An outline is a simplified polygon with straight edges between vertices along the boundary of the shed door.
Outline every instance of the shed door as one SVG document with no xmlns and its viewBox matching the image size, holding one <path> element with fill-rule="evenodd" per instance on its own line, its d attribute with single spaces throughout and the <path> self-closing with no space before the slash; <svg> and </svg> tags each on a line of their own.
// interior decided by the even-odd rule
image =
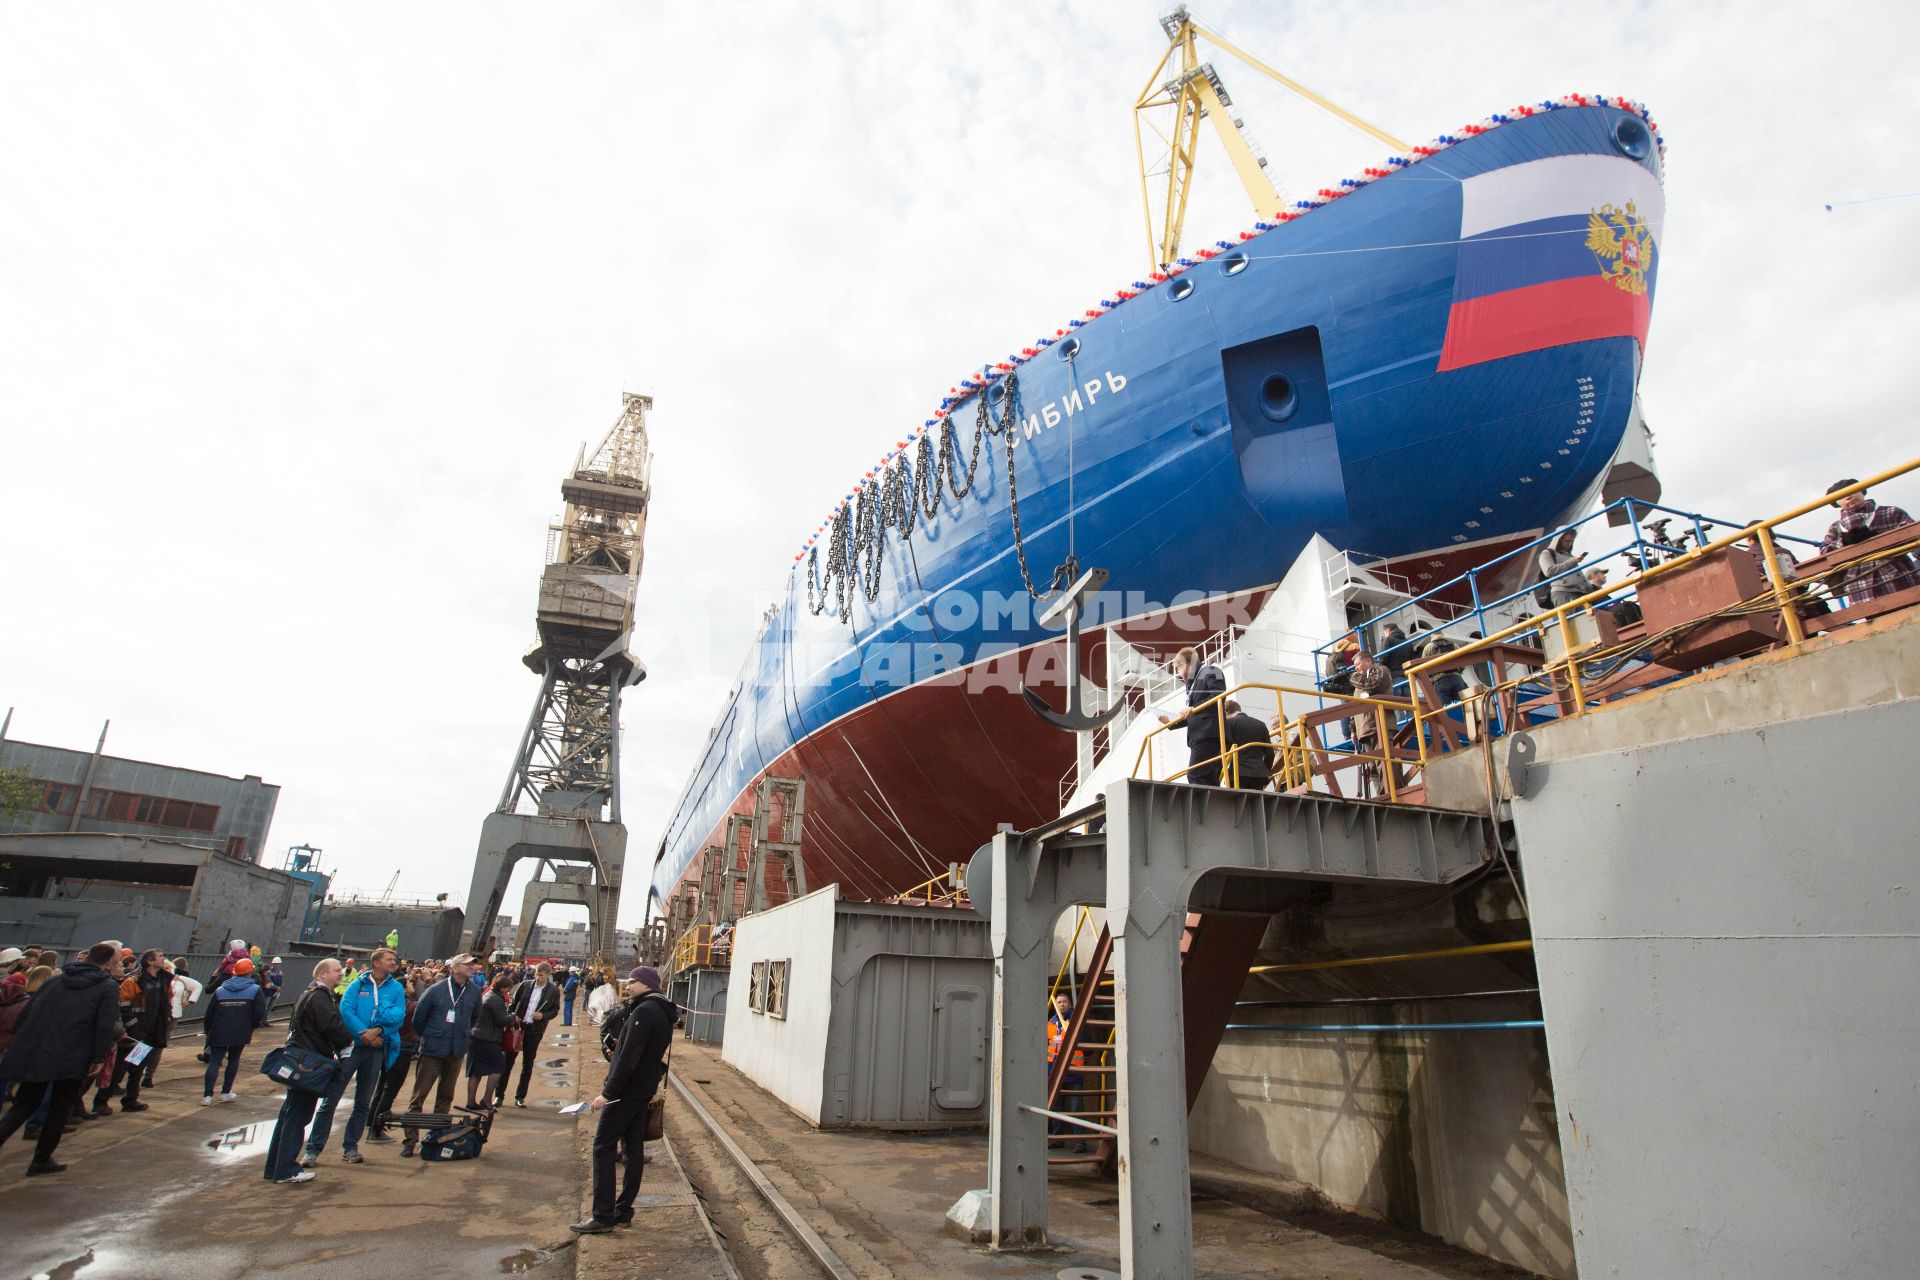
<svg viewBox="0 0 1920 1280">
<path fill-rule="evenodd" d="M 945 983 L 940 986 L 934 1006 L 935 1044 L 935 1069 L 931 1092 L 936 1107 L 952 1111 L 973 1111 L 986 1103 L 988 1040 L 984 993 L 972 983 Z"/>
<path fill-rule="evenodd" d="M 991 961 L 979 958 L 879 955 L 868 962 L 857 979 L 854 1043 L 850 1046 L 852 1086 L 848 1100 L 848 1120 L 854 1124 L 921 1126 L 976 1121 L 983 1118 L 987 1094 L 988 1029 L 986 1011 L 992 980 Z"/>
</svg>

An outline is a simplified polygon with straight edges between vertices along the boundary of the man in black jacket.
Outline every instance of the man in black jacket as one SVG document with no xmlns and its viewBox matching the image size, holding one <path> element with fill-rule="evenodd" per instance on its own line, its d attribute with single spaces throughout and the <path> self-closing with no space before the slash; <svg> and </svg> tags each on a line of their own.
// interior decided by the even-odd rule
<svg viewBox="0 0 1920 1280">
<path fill-rule="evenodd" d="M 600 1117 L 593 1147 L 593 1212 L 588 1219 L 570 1225 L 577 1234 L 603 1233 L 630 1223 L 643 1172 L 645 1134 L 649 1104 L 666 1074 L 665 1060 L 677 1018 L 674 1002 L 661 991 L 661 977 L 653 967 L 639 966 L 628 974 L 629 1010 L 601 1092 L 590 1104 Z M 624 1175 L 617 1199 L 614 1190 L 616 1152 L 623 1159 Z"/>
<path fill-rule="evenodd" d="M 1229 699 L 1225 704 L 1228 717 L 1226 727 L 1228 744 L 1236 749 L 1234 757 L 1237 769 L 1237 786 L 1242 789 L 1264 790 L 1271 780 L 1274 752 L 1268 727 L 1257 718 L 1246 713 L 1237 701 Z"/>
<path fill-rule="evenodd" d="M 112 1079 L 95 1093 L 92 1110 L 96 1116 L 109 1114 L 109 1100 L 124 1086 L 121 1106 L 124 1113 L 147 1110 L 149 1106 L 139 1100 L 144 1080 L 158 1063 L 172 1027 L 172 975 L 164 966 L 166 957 L 159 949 L 150 949 L 141 955 L 139 969 L 121 981 L 119 995 L 123 1031 Z M 148 1045 L 150 1049 L 141 1063 L 129 1063 L 126 1056 L 138 1042 Z"/>
<path fill-rule="evenodd" d="M 1187 710 L 1175 720 L 1163 713 L 1159 718 L 1163 724 L 1185 721 L 1190 767 L 1181 780 L 1194 785 L 1219 786 L 1221 777 L 1222 727 L 1224 713 L 1215 698 L 1226 691 L 1225 679 L 1218 667 L 1201 661 L 1194 647 L 1183 647 L 1176 655 L 1173 670 L 1186 687 Z"/>
<path fill-rule="evenodd" d="M 561 1004 L 560 988 L 553 980 L 552 965 L 542 961 L 534 970 L 531 981 L 523 982 L 516 993 L 511 1010 L 522 1026 L 521 1067 L 515 1094 L 515 1107 L 524 1108 L 532 1069 L 539 1046 L 549 1023 L 559 1013 Z M 500 1082 L 500 1093 L 504 1095 L 508 1075 L 512 1073 L 513 1062 L 510 1054 Z"/>
<path fill-rule="evenodd" d="M 334 1057 L 354 1043 L 354 1037 L 342 1020 L 333 988 L 341 980 L 342 966 L 337 960 L 324 959 L 314 967 L 312 983 L 296 1002 L 287 1043 L 321 1056 Z M 289 1086 L 270 1142 L 264 1176 L 277 1184 L 298 1185 L 314 1180 L 314 1173 L 302 1169 L 300 1160 L 306 1127 L 323 1095 Z"/>
<path fill-rule="evenodd" d="M 102 1070 L 119 1035 L 120 942 L 107 940 L 90 947 L 84 959 L 68 965 L 35 994 L 16 1029 L 15 1040 L 0 1060 L 0 1076 L 16 1081 L 14 1104 L 0 1118 L 0 1146 L 6 1142 L 50 1093 L 48 1111 L 27 1176 L 62 1172 L 67 1166 L 52 1159 L 71 1111 L 80 1097 L 87 1077 Z"/>
</svg>

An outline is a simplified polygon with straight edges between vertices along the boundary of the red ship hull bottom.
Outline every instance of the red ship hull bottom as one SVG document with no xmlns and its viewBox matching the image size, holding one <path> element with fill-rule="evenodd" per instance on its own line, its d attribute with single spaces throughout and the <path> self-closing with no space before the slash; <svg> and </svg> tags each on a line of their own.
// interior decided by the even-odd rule
<svg viewBox="0 0 1920 1280">
<path fill-rule="evenodd" d="M 1040 723 L 1019 692 L 1024 682 L 1060 706 L 1066 682 L 1062 640 L 996 658 L 887 696 L 843 717 L 785 752 L 736 797 L 701 847 L 722 845 L 729 816 L 752 813 L 756 786 L 763 777 L 805 777 L 807 785 L 802 857 L 808 891 L 836 882 L 849 897 L 882 899 L 946 874 L 950 864 L 965 864 L 1003 822 L 1024 830 L 1058 816 L 1060 781 L 1074 763 L 1075 737 Z M 1128 643 L 1164 661 L 1179 648 L 1218 633 L 1223 623 L 1249 622 L 1266 602 L 1270 587 L 1118 622 L 1114 628 Z M 1105 681 L 1105 631 L 1096 631 L 1081 639 L 1083 673 L 1097 684 Z M 696 855 L 678 880 L 676 890 L 697 883 L 703 860 Z M 768 885 L 770 902 L 783 900 L 784 889 Z M 736 851 L 735 865 L 744 871 L 746 850 Z"/>
</svg>

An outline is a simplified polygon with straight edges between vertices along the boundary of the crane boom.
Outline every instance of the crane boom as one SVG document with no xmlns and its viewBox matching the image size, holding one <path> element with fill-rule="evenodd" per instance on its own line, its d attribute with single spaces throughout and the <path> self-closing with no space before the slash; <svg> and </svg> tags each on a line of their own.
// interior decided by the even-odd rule
<svg viewBox="0 0 1920 1280">
<path fill-rule="evenodd" d="M 1280 212 L 1285 201 L 1266 171 L 1266 162 L 1251 141 L 1213 64 L 1201 60 L 1197 41 L 1202 38 L 1293 92 L 1394 149 L 1404 151 L 1407 145 L 1194 22 L 1183 5 L 1161 18 L 1169 44 L 1135 102 L 1135 129 L 1143 205 L 1153 270 L 1165 270 L 1177 260 L 1190 197 L 1201 119 L 1209 118 L 1259 218 L 1271 218 Z M 1155 130 L 1164 144 L 1164 170 L 1150 168 L 1143 127 Z M 1173 109 L 1172 127 L 1164 132 L 1148 114 L 1164 108 Z M 1152 182 L 1162 176 L 1165 184 L 1156 226 Z M 1171 64 L 1175 73 L 1163 80 Z"/>
</svg>

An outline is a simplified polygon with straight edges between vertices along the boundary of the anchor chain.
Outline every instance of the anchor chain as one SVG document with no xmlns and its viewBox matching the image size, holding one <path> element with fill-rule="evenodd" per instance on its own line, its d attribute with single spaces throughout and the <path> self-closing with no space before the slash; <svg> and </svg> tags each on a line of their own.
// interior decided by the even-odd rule
<svg viewBox="0 0 1920 1280">
<path fill-rule="evenodd" d="M 904 540 L 911 536 L 921 519 L 936 519 L 946 493 L 962 501 L 974 490 L 984 442 L 991 436 L 1005 441 L 1009 509 L 1016 557 L 1026 591 L 1037 601 L 1048 599 L 1076 576 L 1071 562 L 1058 566 L 1046 590 L 1037 589 L 1028 565 L 1020 514 L 1015 447 L 1018 427 L 1017 374 L 1007 374 L 998 416 L 990 412 L 986 391 L 978 393 L 972 440 L 964 466 L 960 459 L 959 431 L 952 416 L 941 421 L 937 439 L 923 435 L 911 460 L 904 454 L 861 483 L 854 496 L 834 516 L 827 533 L 823 576 L 819 544 L 809 550 L 804 567 L 809 609 L 816 617 L 834 605 L 836 614 L 852 626 L 851 607 L 856 589 L 870 605 L 878 598 L 883 581 L 886 532 L 891 528 Z"/>
</svg>

